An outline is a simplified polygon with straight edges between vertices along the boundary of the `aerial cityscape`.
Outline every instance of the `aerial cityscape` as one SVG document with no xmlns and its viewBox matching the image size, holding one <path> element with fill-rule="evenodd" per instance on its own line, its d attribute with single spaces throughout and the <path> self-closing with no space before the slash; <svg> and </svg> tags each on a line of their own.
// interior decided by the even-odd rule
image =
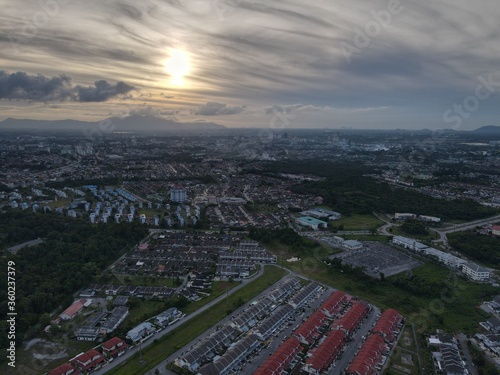
<svg viewBox="0 0 500 375">
<path fill-rule="evenodd" d="M 3 10 L 0 21 L 0 153 L 1 348 L 0 373 L 7 375 L 160 375 L 500 375 L 500 131 L 498 53 L 498 5 L 489 0 L 474 5 L 462 0 L 432 2 L 366 0 L 356 3 L 287 0 L 275 3 L 254 0 L 132 1 L 0 0 Z"/>
</svg>

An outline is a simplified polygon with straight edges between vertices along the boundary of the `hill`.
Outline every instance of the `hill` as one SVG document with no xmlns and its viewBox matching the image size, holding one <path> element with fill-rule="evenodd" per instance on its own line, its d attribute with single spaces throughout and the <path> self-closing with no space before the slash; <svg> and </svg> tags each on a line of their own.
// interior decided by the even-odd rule
<svg viewBox="0 0 500 375">
<path fill-rule="evenodd" d="M 121 118 L 117 117 L 113 117 L 97 122 L 88 122 L 68 119 L 66 120 L 48 120 L 16 119 L 10 118 L 6 119 L 0 123 L 0 130 L 61 131 L 90 131 L 119 132 L 132 132 L 191 131 L 220 130 L 225 129 L 224 126 L 214 123 L 204 122 L 184 123 L 152 116 L 139 116 L 135 115 Z"/>
<path fill-rule="evenodd" d="M 480 134 L 485 134 L 500 135 L 500 126 L 492 125 L 488 125 L 490 126 L 484 126 L 474 130 L 473 133 Z"/>
</svg>

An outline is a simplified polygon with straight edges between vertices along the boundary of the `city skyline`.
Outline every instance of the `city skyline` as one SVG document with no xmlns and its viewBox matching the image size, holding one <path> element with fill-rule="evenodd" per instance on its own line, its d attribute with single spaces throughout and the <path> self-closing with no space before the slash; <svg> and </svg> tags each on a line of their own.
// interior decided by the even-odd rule
<svg viewBox="0 0 500 375">
<path fill-rule="evenodd" d="M 496 125 L 500 73 L 495 70 L 499 52 L 497 22 L 500 11 L 493 1 L 484 1 L 479 5 L 461 1 L 426 4 L 411 0 L 365 1 L 347 6 L 339 2 L 315 1 L 312 5 L 290 0 L 271 5 L 261 1 L 146 1 L 139 5 L 120 1 L 111 2 L 54 0 L 28 1 L 21 4 L 0 0 L 4 12 L 0 17 L 0 45 L 5 53 L 0 59 L 0 121 L 7 118 L 99 120 L 113 116 L 152 115 L 182 122 L 214 122 L 228 127 L 329 128 L 349 127 L 363 129 L 387 128 L 468 130 L 487 125 Z"/>
</svg>

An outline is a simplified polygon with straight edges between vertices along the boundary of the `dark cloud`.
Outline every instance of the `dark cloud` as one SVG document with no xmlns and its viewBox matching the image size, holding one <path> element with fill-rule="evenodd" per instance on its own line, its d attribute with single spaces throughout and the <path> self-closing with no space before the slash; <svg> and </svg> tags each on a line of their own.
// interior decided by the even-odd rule
<svg viewBox="0 0 500 375">
<path fill-rule="evenodd" d="M 118 9 L 121 13 L 130 18 L 136 20 L 138 20 L 142 18 L 142 11 L 135 7 L 131 5 L 127 4 L 118 4 Z"/>
<path fill-rule="evenodd" d="M 40 101 L 63 100 L 70 98 L 72 95 L 72 90 L 71 77 L 62 74 L 51 78 L 39 74 L 35 75 L 30 75 L 24 72 L 18 72 L 10 74 L 2 69 L 0 72 L 0 99 L 29 100 Z"/>
<path fill-rule="evenodd" d="M 104 80 L 100 80 L 95 82 L 94 86 L 73 86 L 71 76 L 62 74 L 52 77 L 48 77 L 41 74 L 31 75 L 25 72 L 9 73 L 0 69 L 0 99 L 39 101 L 64 101 L 87 102 L 103 102 L 113 97 L 129 93 L 135 88 L 123 82 L 119 82 L 113 85 Z"/>
<path fill-rule="evenodd" d="M 95 86 L 87 86 L 89 87 L 78 86 L 75 88 L 78 96 L 78 101 L 83 102 L 103 102 L 113 97 L 126 94 L 135 89 L 134 87 L 123 82 L 118 82 L 114 85 L 109 83 L 105 80 L 100 80 L 95 82 Z"/>
<path fill-rule="evenodd" d="M 228 115 L 232 115 L 240 113 L 247 107 L 243 106 L 236 106 L 230 107 L 223 103 L 213 102 L 209 102 L 195 110 L 193 113 L 197 115 L 205 116 Z"/>
</svg>

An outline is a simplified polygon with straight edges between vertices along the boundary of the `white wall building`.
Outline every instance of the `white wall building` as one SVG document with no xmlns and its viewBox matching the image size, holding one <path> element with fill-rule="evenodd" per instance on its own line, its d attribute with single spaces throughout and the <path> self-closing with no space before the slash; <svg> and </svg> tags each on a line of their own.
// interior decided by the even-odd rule
<svg viewBox="0 0 500 375">
<path fill-rule="evenodd" d="M 489 270 L 474 263 L 467 263 L 462 265 L 462 270 L 465 275 L 470 279 L 477 282 L 488 282 L 491 275 Z"/>
</svg>

